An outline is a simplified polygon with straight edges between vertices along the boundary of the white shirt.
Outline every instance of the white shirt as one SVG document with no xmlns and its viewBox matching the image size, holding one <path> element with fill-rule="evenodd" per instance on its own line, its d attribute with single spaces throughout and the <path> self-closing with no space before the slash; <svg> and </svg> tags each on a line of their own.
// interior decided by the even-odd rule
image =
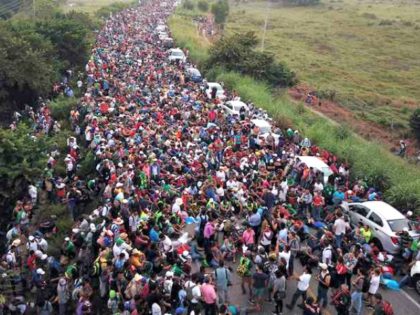
<svg viewBox="0 0 420 315">
<path fill-rule="evenodd" d="M 216 194 L 221 197 L 225 196 L 224 195 L 224 191 L 223 187 L 220 187 L 216 189 Z"/>
<path fill-rule="evenodd" d="M 303 273 L 299 278 L 298 285 L 297 283 L 297 288 L 301 291 L 306 291 L 309 287 L 310 280 L 311 278 L 311 274 L 309 274 Z"/>
<path fill-rule="evenodd" d="M 370 281 L 370 285 L 368 293 L 369 292 L 371 294 L 376 294 L 377 290 L 378 292 L 380 281 L 380 276 L 377 276 L 373 275 Z"/>
<path fill-rule="evenodd" d="M 324 263 L 328 265 L 331 264 L 332 258 L 332 250 L 331 246 L 327 246 L 322 252 L 322 263 Z"/>
<path fill-rule="evenodd" d="M 172 252 L 173 250 L 172 241 L 169 237 L 165 235 L 165 237 L 162 243 L 163 247 L 165 252 Z"/>
<path fill-rule="evenodd" d="M 342 218 L 339 218 L 335 220 L 334 225 L 335 235 L 340 235 L 345 234 L 346 230 L 347 224 Z"/>
<path fill-rule="evenodd" d="M 162 315 L 162 313 L 160 305 L 156 303 L 153 303 L 152 306 L 152 315 Z"/>
<path fill-rule="evenodd" d="M 291 254 L 291 252 L 290 251 L 286 253 L 285 251 L 279 253 L 279 262 L 281 258 L 284 258 L 286 262 L 286 268 L 287 270 L 289 266 L 289 262 Z"/>
<path fill-rule="evenodd" d="M 314 186 L 314 191 L 317 192 L 322 192 L 324 188 L 323 184 L 321 182 L 319 183 L 315 183 Z"/>
</svg>

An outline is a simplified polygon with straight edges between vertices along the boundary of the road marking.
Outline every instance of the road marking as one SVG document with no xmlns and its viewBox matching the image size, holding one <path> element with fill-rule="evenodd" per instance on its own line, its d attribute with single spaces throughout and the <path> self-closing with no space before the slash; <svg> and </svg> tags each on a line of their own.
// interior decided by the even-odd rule
<svg viewBox="0 0 420 315">
<path fill-rule="evenodd" d="M 420 304 L 406 292 L 404 290 L 400 290 L 403 295 L 404 293 L 404 296 L 414 304 L 419 307 L 420 307 Z"/>
</svg>

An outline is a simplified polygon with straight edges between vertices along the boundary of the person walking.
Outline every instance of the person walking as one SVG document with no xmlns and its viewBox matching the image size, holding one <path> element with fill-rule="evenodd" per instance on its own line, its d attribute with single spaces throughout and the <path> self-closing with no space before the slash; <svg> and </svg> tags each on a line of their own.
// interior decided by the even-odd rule
<svg viewBox="0 0 420 315">
<path fill-rule="evenodd" d="M 285 273 L 281 270 L 280 269 L 276 271 L 276 279 L 274 280 L 273 289 L 273 295 L 275 303 L 275 310 L 273 311 L 273 315 L 282 315 L 283 313 L 283 301 L 286 297 L 286 277 Z"/>
<path fill-rule="evenodd" d="M 205 277 L 204 282 L 204 283 L 201 287 L 201 293 L 204 304 L 204 314 L 207 315 L 216 315 L 217 307 L 216 300 L 217 302 L 217 296 L 216 291 L 214 285 L 210 283 L 210 279 Z"/>
<path fill-rule="evenodd" d="M 295 292 L 292 297 L 291 303 L 286 305 L 286 306 L 289 310 L 293 309 L 299 297 L 302 297 L 302 306 L 305 299 L 306 301 L 307 291 L 309 287 L 309 286 L 312 274 L 311 269 L 306 264 L 303 268 L 303 272 L 300 276 L 296 276 L 292 275 L 290 278 L 298 281 L 297 288 Z"/>
<path fill-rule="evenodd" d="M 216 287 L 218 298 L 218 304 L 221 305 L 229 302 L 228 291 L 228 287 L 230 283 L 230 279 L 231 277 L 230 272 L 224 265 L 224 261 L 220 259 L 219 263 L 219 267 L 215 269 L 215 277 Z"/>
<path fill-rule="evenodd" d="M 350 313 L 352 315 L 361 315 L 362 313 L 363 301 L 363 285 L 365 281 L 366 277 L 363 273 L 360 267 L 357 271 L 357 275 L 355 279 L 352 281 L 352 285 L 353 291 L 351 294 L 351 298 Z"/>
<path fill-rule="evenodd" d="M 318 280 L 317 299 L 318 304 L 324 308 L 326 308 L 328 304 L 328 293 L 331 281 L 331 276 L 328 270 L 328 265 L 325 263 L 320 263 L 319 265 L 321 269 L 321 271 L 319 274 L 316 278 Z"/>
<path fill-rule="evenodd" d="M 265 289 L 268 285 L 268 281 L 269 277 L 266 273 L 264 273 L 261 266 L 260 265 L 256 265 L 256 272 L 252 275 L 252 279 L 253 293 L 254 300 L 250 300 L 251 303 L 255 303 L 257 311 L 261 311 Z"/>
</svg>

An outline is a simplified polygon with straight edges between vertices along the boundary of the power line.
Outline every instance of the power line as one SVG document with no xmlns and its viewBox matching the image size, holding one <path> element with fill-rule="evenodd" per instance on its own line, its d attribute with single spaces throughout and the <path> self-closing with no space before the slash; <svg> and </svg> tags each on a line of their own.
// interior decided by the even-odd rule
<svg viewBox="0 0 420 315">
<path fill-rule="evenodd" d="M 11 13 L 11 11 L 15 11 L 15 10 L 20 8 L 20 4 L 15 4 L 14 6 L 6 7 L 0 7 L 0 15 L 6 14 L 7 13 Z"/>
</svg>

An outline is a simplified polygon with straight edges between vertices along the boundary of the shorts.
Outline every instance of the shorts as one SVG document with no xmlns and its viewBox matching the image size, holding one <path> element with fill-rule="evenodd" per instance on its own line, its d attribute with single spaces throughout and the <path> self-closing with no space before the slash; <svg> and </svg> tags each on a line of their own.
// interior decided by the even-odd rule
<svg viewBox="0 0 420 315">
<path fill-rule="evenodd" d="M 261 297 L 263 296 L 265 292 L 265 288 L 254 288 L 254 293 L 255 297 Z"/>
</svg>

